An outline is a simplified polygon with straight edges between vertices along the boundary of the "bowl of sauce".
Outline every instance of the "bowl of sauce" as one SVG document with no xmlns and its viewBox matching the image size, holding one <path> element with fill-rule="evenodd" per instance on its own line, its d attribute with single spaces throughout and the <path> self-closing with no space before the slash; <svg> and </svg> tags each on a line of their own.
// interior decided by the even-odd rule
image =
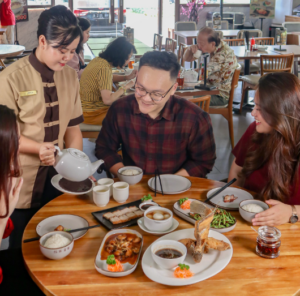
<svg viewBox="0 0 300 296">
<path fill-rule="evenodd" d="M 165 269 L 171 269 L 175 267 L 179 264 L 184 262 L 187 252 L 186 246 L 179 242 L 174 240 L 159 240 L 154 242 L 151 246 L 151 254 L 154 261 L 160 268 Z"/>
<path fill-rule="evenodd" d="M 140 204 L 139 206 L 140 210 L 145 211 L 149 209 L 150 207 L 154 206 L 158 206 L 158 204 L 154 202 L 149 200 L 150 201 L 146 201 Z"/>
</svg>

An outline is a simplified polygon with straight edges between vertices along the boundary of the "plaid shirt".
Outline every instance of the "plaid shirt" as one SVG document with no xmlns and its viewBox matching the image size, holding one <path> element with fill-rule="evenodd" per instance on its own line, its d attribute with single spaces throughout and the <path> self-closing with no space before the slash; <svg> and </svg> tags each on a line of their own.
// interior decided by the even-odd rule
<svg viewBox="0 0 300 296">
<path fill-rule="evenodd" d="M 139 167 L 143 169 L 144 174 L 154 174 L 156 169 L 159 169 L 160 174 L 175 174 L 179 169 L 184 168 L 191 176 L 204 177 L 212 170 L 216 156 L 215 151 L 215 145 L 210 116 L 196 105 L 184 99 L 172 95 L 158 117 L 154 119 L 140 112 L 139 107 L 134 95 L 131 95 L 115 101 L 110 108 L 103 122 L 103 126 L 96 142 L 96 155 L 99 159 L 103 159 L 108 169 L 117 163 L 123 162 L 126 167 L 130 165 Z M 122 142 L 123 161 L 116 151 L 120 145 Z"/>
</svg>

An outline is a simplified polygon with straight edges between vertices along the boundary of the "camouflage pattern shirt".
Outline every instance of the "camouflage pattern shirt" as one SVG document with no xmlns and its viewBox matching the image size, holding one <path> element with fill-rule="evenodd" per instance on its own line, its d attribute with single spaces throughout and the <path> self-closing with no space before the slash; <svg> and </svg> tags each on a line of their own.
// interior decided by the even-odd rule
<svg viewBox="0 0 300 296">
<path fill-rule="evenodd" d="M 216 86 L 220 93 L 219 95 L 228 100 L 231 87 L 232 78 L 235 70 L 238 66 L 237 60 L 234 54 L 234 51 L 229 47 L 227 43 L 221 41 L 220 43 L 210 57 L 210 60 L 208 64 L 208 80 L 210 84 Z"/>
</svg>

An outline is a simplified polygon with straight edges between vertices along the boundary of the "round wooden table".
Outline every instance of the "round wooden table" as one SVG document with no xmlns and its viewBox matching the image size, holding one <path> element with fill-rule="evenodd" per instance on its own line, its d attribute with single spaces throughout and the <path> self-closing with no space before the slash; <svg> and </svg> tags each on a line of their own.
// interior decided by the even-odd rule
<svg viewBox="0 0 300 296">
<path fill-rule="evenodd" d="M 225 234 L 233 244 L 233 256 L 226 268 L 216 275 L 206 280 L 190 286 L 172 287 L 159 284 L 148 279 L 143 273 L 140 261 L 136 270 L 130 275 L 120 278 L 109 278 L 98 273 L 94 266 L 94 261 L 103 238 L 108 231 L 104 226 L 89 230 L 85 236 L 75 241 L 74 248 L 69 256 L 61 260 L 56 261 L 48 259 L 41 254 L 38 241 L 22 244 L 23 255 L 29 274 L 42 291 L 47 295 L 79 296 L 84 295 L 176 295 L 199 295 L 203 296 L 228 295 L 259 295 L 274 296 L 293 295 L 300 287 L 299 275 L 300 271 L 300 254 L 299 241 L 300 233 L 299 222 L 293 225 L 287 224 L 278 227 L 282 234 L 281 255 L 276 259 L 265 259 L 256 255 L 255 251 L 257 234 L 251 229 L 249 224 L 241 218 L 238 212 L 231 212 L 237 219 L 237 225 L 234 230 Z M 76 196 L 63 194 L 43 207 L 31 220 L 25 230 L 23 240 L 36 236 L 36 227 L 39 222 L 50 216 L 61 214 L 72 214 L 81 216 L 88 220 L 90 225 L 98 224 L 91 213 L 103 209 L 95 206 L 88 195 Z M 200 178 L 190 177 L 193 186 L 188 192 L 178 195 L 158 195 L 154 200 L 164 207 L 172 209 L 174 202 L 183 197 L 205 200 L 207 190 L 224 184 L 219 182 Z M 147 186 L 148 176 L 144 176 L 140 183 L 130 187 L 130 195 L 128 202 L 137 200 L 149 193 L 155 195 Z M 136 225 L 129 228 L 139 231 L 144 237 L 143 254 L 150 244 L 158 238 L 143 231 Z M 177 230 L 195 227 L 173 214 L 180 224 Z M 119 205 L 112 199 L 105 208 L 109 208 Z"/>
<path fill-rule="evenodd" d="M 2 60 L 8 57 L 11 57 L 16 56 L 22 54 L 25 49 L 25 47 L 20 45 L 2 44 L 0 44 L 0 65 L 4 67 L 4 68 L 6 67 Z"/>
</svg>

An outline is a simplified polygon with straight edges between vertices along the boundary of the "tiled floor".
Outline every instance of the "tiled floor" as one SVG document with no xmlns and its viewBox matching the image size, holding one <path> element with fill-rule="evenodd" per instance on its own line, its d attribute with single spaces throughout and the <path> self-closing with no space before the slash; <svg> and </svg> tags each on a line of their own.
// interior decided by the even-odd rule
<svg viewBox="0 0 300 296">
<path fill-rule="evenodd" d="M 207 178 L 215 180 L 221 180 L 227 178 L 230 167 L 234 157 L 231 153 L 231 146 L 229 138 L 228 125 L 227 120 L 220 115 L 211 115 L 216 145 L 216 150 L 217 158 L 213 169 L 211 173 L 207 175 Z M 233 113 L 234 127 L 234 139 L 236 144 L 244 133 L 252 121 L 253 123 L 253 118 L 250 113 L 250 111 L 243 111 L 242 115 Z M 91 160 L 93 162 L 96 158 L 94 154 L 95 144 L 91 142 L 84 138 L 84 152 L 87 153 Z M 240 103 L 241 93 L 241 82 L 238 87 L 235 91 L 235 96 L 234 100 Z M 97 179 L 105 177 L 105 173 L 100 174 L 94 174 L 95 178 Z M 254 92 L 250 92 L 250 97 L 253 97 Z"/>
</svg>

